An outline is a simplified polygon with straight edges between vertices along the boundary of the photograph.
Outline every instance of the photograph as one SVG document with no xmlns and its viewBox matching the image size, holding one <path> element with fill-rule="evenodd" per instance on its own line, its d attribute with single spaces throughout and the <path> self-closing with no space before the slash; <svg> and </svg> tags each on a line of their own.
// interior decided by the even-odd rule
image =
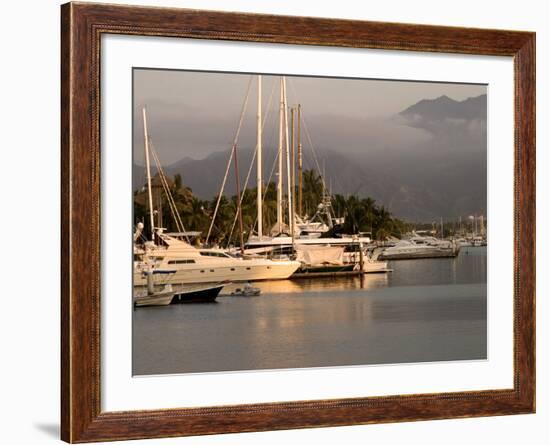
<svg viewBox="0 0 550 445">
<path fill-rule="evenodd" d="M 310 76 L 300 76 L 284 73 L 236 73 L 136 67 L 132 68 L 132 221 L 128 221 L 128 247 L 132 236 L 132 325 L 132 374 L 136 376 L 468 361 L 487 360 L 487 84 Z"/>
</svg>

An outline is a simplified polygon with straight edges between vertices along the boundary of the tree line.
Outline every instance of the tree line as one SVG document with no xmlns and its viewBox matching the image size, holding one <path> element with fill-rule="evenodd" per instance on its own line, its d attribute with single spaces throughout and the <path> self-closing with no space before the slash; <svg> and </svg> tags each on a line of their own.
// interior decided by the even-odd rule
<svg viewBox="0 0 550 445">
<path fill-rule="evenodd" d="M 406 223 L 396 218 L 382 205 L 377 204 L 375 200 L 369 197 L 347 196 L 337 194 L 332 196 L 331 202 L 335 216 L 345 218 L 341 233 L 352 234 L 368 231 L 374 239 L 384 240 L 390 237 L 399 237 L 408 230 Z M 178 213 L 187 231 L 200 231 L 204 240 L 209 229 L 218 197 L 208 200 L 201 199 L 194 195 L 191 189 L 183 184 L 181 175 L 176 174 L 173 179 L 167 177 L 167 183 Z M 217 215 L 211 233 L 210 240 L 221 245 L 231 244 L 235 245 L 239 244 L 239 225 L 234 223 L 238 205 L 237 195 L 229 197 L 222 195 Z M 304 170 L 303 175 L 302 200 L 303 217 L 312 217 L 323 197 L 323 182 L 321 176 L 313 170 Z M 171 232 L 177 231 L 177 227 L 171 212 L 167 197 L 158 174 L 151 180 L 152 185 L 153 205 L 155 212 L 155 224 Z M 242 202 L 242 215 L 245 241 L 251 233 L 256 232 L 257 219 L 256 196 L 256 187 L 245 189 Z M 277 205 L 277 197 L 276 184 L 271 181 L 263 191 L 263 231 L 267 234 L 276 223 Z M 148 233 L 149 227 L 148 199 L 147 188 L 143 188 L 134 192 L 134 222 L 144 222 Z"/>
</svg>

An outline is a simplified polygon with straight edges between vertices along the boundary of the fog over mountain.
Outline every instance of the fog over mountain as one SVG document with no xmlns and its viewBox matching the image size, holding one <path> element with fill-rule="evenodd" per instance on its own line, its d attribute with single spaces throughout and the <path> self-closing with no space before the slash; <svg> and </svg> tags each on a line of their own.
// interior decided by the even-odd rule
<svg viewBox="0 0 550 445">
<path fill-rule="evenodd" d="M 303 136 L 304 168 L 316 168 L 312 147 L 333 193 L 370 196 L 386 206 L 397 216 L 411 221 L 428 222 L 442 217 L 449 219 L 476 213 L 485 213 L 487 196 L 486 155 L 487 128 L 486 124 L 487 94 L 469 96 L 457 94 L 458 100 L 442 94 L 435 97 L 402 104 L 400 109 L 386 115 L 362 112 L 361 104 L 354 103 L 355 111 L 346 115 L 335 105 L 312 109 L 305 104 Z M 200 109 L 148 99 L 147 103 L 151 136 L 168 175 L 181 174 L 184 182 L 201 198 L 210 199 L 218 193 L 229 155 L 230 142 L 235 132 L 238 106 L 234 104 L 232 113 L 213 113 L 216 117 Z M 275 157 L 277 141 L 277 119 L 275 107 L 264 106 L 267 117 L 264 129 L 264 179 L 268 179 Z M 239 165 L 243 183 L 251 161 L 255 145 L 254 105 L 243 125 L 239 146 Z M 142 165 L 143 142 L 139 138 L 140 125 L 134 126 L 134 190 L 146 182 Z M 178 144 L 200 147 L 205 156 L 186 154 L 194 150 L 180 150 L 179 160 L 170 163 L 164 160 L 173 158 Z M 185 129 L 178 137 L 174 137 L 174 119 L 185 123 Z M 225 191 L 229 194 L 235 194 L 235 180 L 231 173 Z M 255 164 L 252 169 L 249 186 L 255 187 Z M 472 92 L 486 91 L 484 86 L 466 90 Z M 139 109 L 134 109 L 134 116 L 139 124 Z M 372 110 L 372 104 L 364 104 L 365 110 Z M 460 90 L 453 84 L 453 93 Z M 394 87 L 405 82 L 393 82 Z M 438 85 L 436 91 L 446 90 Z"/>
</svg>

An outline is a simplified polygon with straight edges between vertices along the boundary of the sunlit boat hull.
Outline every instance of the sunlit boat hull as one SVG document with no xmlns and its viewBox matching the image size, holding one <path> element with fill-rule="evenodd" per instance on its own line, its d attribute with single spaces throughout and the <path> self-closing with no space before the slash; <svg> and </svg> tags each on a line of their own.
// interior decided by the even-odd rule
<svg viewBox="0 0 550 445">
<path fill-rule="evenodd" d="M 384 251 L 379 257 L 380 259 L 385 260 L 397 260 L 418 259 L 441 258 L 450 258 L 458 256 L 458 249 L 446 248 L 448 249 L 439 249 L 435 248 L 433 249 L 428 249 L 421 251 L 410 251 L 392 252 Z"/>
<path fill-rule="evenodd" d="M 286 279 L 290 277 L 299 267 L 300 263 L 296 261 L 274 261 L 266 260 L 262 261 L 254 260 L 250 262 L 255 264 L 248 264 L 247 260 L 234 260 L 236 264 L 226 265 L 184 265 L 169 266 L 175 271 L 168 278 L 164 277 L 160 274 L 154 276 L 155 283 L 160 284 L 167 282 L 166 280 L 173 284 L 211 283 L 224 281 L 239 282 Z M 146 285 L 146 278 L 140 269 L 136 267 L 134 271 L 134 285 Z"/>
</svg>

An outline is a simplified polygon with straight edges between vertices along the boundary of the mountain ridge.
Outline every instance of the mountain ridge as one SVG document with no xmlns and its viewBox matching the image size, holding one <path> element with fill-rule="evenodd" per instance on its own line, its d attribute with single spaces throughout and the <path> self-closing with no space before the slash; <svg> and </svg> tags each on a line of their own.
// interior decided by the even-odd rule
<svg viewBox="0 0 550 445">
<path fill-rule="evenodd" d="M 486 127 L 482 124 L 486 118 L 486 94 L 458 101 L 445 96 L 422 100 L 398 113 L 399 120 L 396 124 L 426 129 L 432 135 L 429 140 L 398 147 L 391 147 L 381 155 L 370 156 L 369 141 L 365 140 L 364 149 L 357 153 L 344 153 L 331 147 L 318 148 L 317 153 L 321 166 L 326 169 L 326 182 L 332 192 L 345 195 L 354 194 L 371 197 L 388 208 L 396 216 L 414 222 L 429 222 L 443 217 L 447 219 L 485 212 L 487 195 L 486 166 Z M 163 168 L 168 176 L 181 174 L 184 182 L 200 199 L 211 199 L 218 194 L 230 154 L 230 149 L 215 151 L 202 159 L 197 160 L 186 157 Z M 239 148 L 240 179 L 242 187 L 252 161 L 253 147 Z M 264 146 L 264 180 L 267 181 L 275 159 L 276 147 Z M 145 179 L 144 168 L 134 164 L 133 186 L 134 190 L 143 186 Z M 231 168 L 224 193 L 234 195 L 236 188 L 233 170 Z M 316 164 L 309 158 L 304 159 L 304 169 L 316 169 Z M 248 187 L 255 187 L 255 163 L 252 168 Z M 272 182 L 277 180 L 273 174 Z"/>
<path fill-rule="evenodd" d="M 487 94 L 467 98 L 461 101 L 454 100 L 445 95 L 440 96 L 434 99 L 424 99 L 412 105 L 399 113 L 402 116 L 409 116 L 418 115 L 422 117 L 435 120 L 452 119 L 464 119 L 468 120 L 479 119 L 486 119 L 486 110 Z"/>
</svg>

